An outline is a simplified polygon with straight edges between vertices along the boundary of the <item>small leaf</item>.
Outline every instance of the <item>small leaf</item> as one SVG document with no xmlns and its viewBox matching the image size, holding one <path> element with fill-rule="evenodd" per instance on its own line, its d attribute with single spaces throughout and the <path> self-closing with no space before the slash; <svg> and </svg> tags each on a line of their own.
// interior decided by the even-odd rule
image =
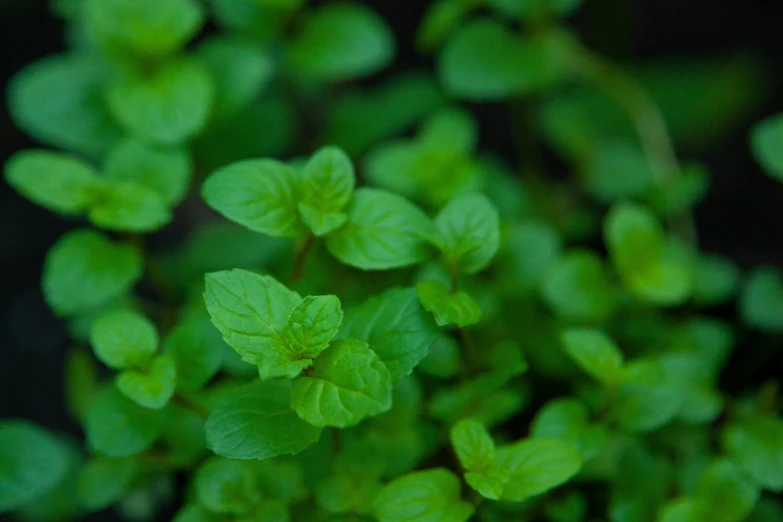
<svg viewBox="0 0 783 522">
<path fill-rule="evenodd" d="M 145 366 L 149 363 L 157 349 L 159 339 L 157 331 L 153 323 L 144 316 L 136 312 L 127 310 L 118 310 L 105 313 L 96 319 L 91 328 L 90 335 L 90 341 L 98 359 L 111 368 L 118 369 Z"/>
<path fill-rule="evenodd" d="M 422 281 L 417 284 L 417 294 L 424 308 L 434 314 L 437 324 L 441 326 L 453 324 L 460 328 L 478 323 L 481 317 L 481 310 L 470 295 L 461 291 L 452 293 L 445 284 L 437 281 Z"/>
<path fill-rule="evenodd" d="M 778 332 L 783 331 L 783 280 L 776 269 L 761 266 L 750 273 L 742 291 L 739 302 L 740 315 L 746 324 L 756 329 L 766 332 Z"/>
<path fill-rule="evenodd" d="M 67 233 L 54 244 L 48 253 L 44 264 L 43 289 L 48 304 L 60 315 L 70 315 L 88 310 L 103 304 L 121 295 L 130 289 L 142 274 L 142 259 L 137 250 L 128 245 L 113 243 L 100 233 L 85 229 L 79 229 Z"/>
<path fill-rule="evenodd" d="M 783 181 L 783 113 L 764 120 L 756 125 L 752 130 L 750 142 L 753 153 L 756 159 L 768 175 Z"/>
<path fill-rule="evenodd" d="M 341 227 L 346 223 L 348 216 L 341 212 L 323 212 L 304 203 L 299 203 L 297 207 L 299 211 L 301 218 L 304 223 L 316 236 L 321 237 Z"/>
<path fill-rule="evenodd" d="M 727 459 L 721 459 L 713 462 L 702 475 L 696 487 L 694 498 L 710 508 L 711 520 L 718 522 L 740 522 L 745 520 L 750 513 L 760 497 L 760 491 L 757 484 L 735 463 Z"/>
<path fill-rule="evenodd" d="M 316 503 L 325 511 L 329 513 L 348 513 L 352 512 L 365 513 L 371 509 L 372 502 L 381 487 L 380 483 L 375 480 L 366 478 L 350 478 L 336 474 L 319 483 L 315 491 Z"/>
<path fill-rule="evenodd" d="M 424 358 L 418 366 L 418 370 L 424 374 L 442 379 L 446 379 L 457 375 L 460 371 L 462 362 L 461 359 L 460 347 L 457 341 L 448 336 L 443 335 L 438 337 L 436 341 L 430 346 L 428 355 Z"/>
<path fill-rule="evenodd" d="M 585 371 L 593 377 L 605 384 L 610 385 L 617 382 L 624 364 L 622 354 L 612 340 L 600 331 L 591 329 L 571 329 L 563 332 L 561 339 L 568 355 Z"/>
<path fill-rule="evenodd" d="M 95 203 L 91 206 L 89 214 L 90 221 L 98 227 L 113 230 L 135 232 L 148 232 L 156 230 L 170 222 L 172 218 L 170 211 L 161 195 L 153 189 L 137 183 L 129 182 L 121 182 L 105 188 Z"/>
<path fill-rule="evenodd" d="M 196 495 L 200 503 L 215 513 L 242 514 L 248 512 L 260 499 L 251 469 L 246 462 L 217 457 L 213 457 L 199 467 L 195 475 L 194 482 Z"/>
<path fill-rule="evenodd" d="M 192 504 L 185 506 L 179 510 L 173 519 L 173 522 L 217 522 L 218 516 L 199 504 Z"/>
<path fill-rule="evenodd" d="M 158 0 L 154 2 L 143 0 L 85 0 L 83 8 L 85 21 L 90 34 L 107 49 L 111 51 L 127 51 L 144 55 L 157 56 L 172 53 L 186 44 L 188 40 L 198 32 L 204 20 L 204 14 L 198 2 L 194 0 Z"/>
<path fill-rule="evenodd" d="M 322 430 L 301 420 L 291 408 L 290 391 L 290 381 L 260 381 L 245 385 L 233 390 L 217 402 L 206 423 L 207 444 L 217 454 L 226 458 L 244 460 L 262 460 L 286 454 L 296 454 L 318 441 Z"/>
<path fill-rule="evenodd" d="M 606 203 L 639 197 L 652 188 L 656 182 L 655 176 L 648 159 L 641 148 L 635 141 L 615 139 L 602 142 L 586 157 L 584 169 L 586 190 L 599 201 Z"/>
<path fill-rule="evenodd" d="M 322 81 L 338 82 L 371 74 L 383 68 L 392 60 L 394 53 L 394 38 L 384 20 L 373 11 L 362 4 L 357 3 L 324 6 L 305 19 L 301 32 L 295 36 L 288 49 L 288 57 L 293 68 L 302 75 Z"/>
<path fill-rule="evenodd" d="M 69 155 L 40 150 L 26 150 L 13 155 L 5 164 L 5 178 L 9 185 L 32 202 L 62 214 L 77 214 L 85 211 L 96 198 L 102 188 L 102 184 L 93 168 L 87 164 Z"/>
<path fill-rule="evenodd" d="M 438 47 L 461 23 L 471 12 L 481 6 L 481 0 L 439 0 L 429 5 L 417 30 L 416 41 L 419 48 L 423 50 L 430 51 Z"/>
<path fill-rule="evenodd" d="M 139 476 L 140 471 L 138 462 L 132 459 L 110 459 L 99 457 L 90 460 L 83 466 L 79 474 L 78 483 L 78 492 L 79 502 L 91 511 L 99 511 L 119 502 L 129 491 L 134 481 Z"/>
<path fill-rule="evenodd" d="M 287 345 L 282 335 L 292 310 L 303 301 L 296 292 L 289 290 L 270 276 L 262 276 L 243 270 L 233 270 L 207 274 L 205 296 L 206 305 L 213 322 L 222 334 L 224 339 L 245 361 L 258 366 L 263 378 L 282 376 L 295 377 L 302 369 L 310 366 L 311 360 L 305 355 L 298 354 Z"/>
<path fill-rule="evenodd" d="M 338 332 L 343 316 L 339 299 L 335 295 L 327 296 L 308 296 L 297 305 L 291 312 L 282 333 L 283 337 L 294 354 L 303 358 L 313 359 L 328 347 L 331 340 Z"/>
<path fill-rule="evenodd" d="M 434 221 L 439 233 L 438 246 L 444 254 L 448 264 L 456 270 L 469 274 L 479 272 L 489 264 L 499 248 L 500 236 L 499 216 L 496 208 L 484 195 L 474 193 L 461 195 L 450 202 L 440 213 Z"/>
<path fill-rule="evenodd" d="M 26 420 L 4 419 L 0 422 L 0 514 L 21 507 L 52 490 L 68 471 L 69 461 L 68 447 L 61 441 L 40 427 Z"/>
<path fill-rule="evenodd" d="M 391 408 L 391 398 L 392 382 L 389 372 L 384 364 L 366 343 L 353 339 L 345 339 L 336 342 L 314 361 L 312 376 L 301 376 L 295 381 L 291 390 L 291 405 L 302 419 L 317 427 L 329 426 L 346 427 L 358 424 L 363 418 L 385 412 Z"/>
<path fill-rule="evenodd" d="M 495 446 L 491 436 L 480 422 L 470 419 L 464 419 L 453 426 L 450 432 L 450 439 L 455 452 L 463 468 L 469 471 L 481 471 L 490 468 L 495 462 Z"/>
<path fill-rule="evenodd" d="M 294 237 L 300 235 L 304 230 L 299 218 L 297 206 L 300 188 L 299 175 L 293 168 L 277 161 L 265 160 L 245 160 L 225 167 L 212 174 L 203 185 L 202 194 L 208 204 L 227 218 L 245 226 L 252 230 L 273 236 Z"/>
<path fill-rule="evenodd" d="M 528 439 L 497 449 L 498 464 L 506 468 L 509 472 L 509 480 L 503 491 L 501 499 L 521 502 L 531 497 L 548 491 L 568 481 L 579 472 L 582 462 L 582 457 L 570 444 L 556 440 L 544 439 Z"/>
<path fill-rule="evenodd" d="M 722 435 L 723 445 L 730 456 L 746 471 L 750 474 L 761 487 L 776 493 L 783 491 L 783 421 L 779 417 L 765 416 L 758 416 L 730 424 L 724 431 Z"/>
<path fill-rule="evenodd" d="M 500 500 L 504 489 L 509 480 L 509 470 L 501 466 L 493 466 L 480 471 L 469 471 L 464 474 L 465 480 L 470 487 L 486 498 L 493 500 Z"/>
<path fill-rule="evenodd" d="M 646 432 L 662 426 L 673 419 L 681 410 L 685 395 L 682 367 L 679 362 L 688 355 L 675 354 L 667 358 L 675 364 L 668 364 L 666 356 L 655 359 L 637 359 L 627 364 L 623 369 L 620 387 L 614 402 L 614 415 L 622 428 L 632 432 Z"/>
<path fill-rule="evenodd" d="M 224 361 L 224 344 L 217 330 L 206 317 L 198 316 L 184 319 L 170 332 L 165 341 L 164 346 L 165 353 L 172 357 L 176 366 L 176 380 L 177 388 L 188 391 L 198 390 L 206 384 L 220 369 Z"/>
<path fill-rule="evenodd" d="M 429 257 L 429 240 L 432 236 L 433 230 L 432 222 L 424 212 L 404 198 L 382 190 L 364 188 L 356 191 L 354 198 L 346 210 L 348 221 L 344 226 L 329 235 L 326 242 L 329 252 L 342 262 L 351 266 L 364 270 L 384 270 L 402 267 L 420 263 Z"/>
<path fill-rule="evenodd" d="M 109 457 L 124 457 L 134 455 L 148 448 L 162 433 L 165 422 L 165 411 L 145 408 L 128 399 L 114 386 L 107 386 L 94 400 L 87 414 L 85 429 L 88 443 L 92 448 Z"/>
<path fill-rule="evenodd" d="M 617 301 L 615 292 L 606 270 L 600 258 L 589 250 L 576 250 L 568 253 L 556 259 L 545 272 L 541 281 L 541 293 L 547 305 L 557 314 L 566 319 L 577 321 L 599 322 L 607 318 L 613 311 Z"/>
<path fill-rule="evenodd" d="M 178 60 L 167 63 L 150 76 L 135 75 L 126 77 L 112 86 L 107 93 L 107 98 L 111 111 L 123 127 L 134 136 L 157 143 L 171 145 L 186 141 L 202 130 L 206 123 L 210 113 L 214 89 L 211 78 L 201 65 L 193 61 Z"/>
<path fill-rule="evenodd" d="M 343 323 L 339 338 L 353 338 L 365 341 L 389 369 L 393 383 L 410 374 L 419 362 L 426 357 L 430 347 L 436 340 L 438 332 L 430 317 L 422 307 L 413 288 L 402 289 L 398 288 L 389 290 L 383 294 L 369 299 L 359 306 L 349 311 Z"/>
<path fill-rule="evenodd" d="M 173 205 L 179 203 L 187 193 L 193 169 L 193 165 L 190 156 L 184 148 L 176 147 L 161 147 L 147 144 L 141 141 L 133 139 L 125 139 L 110 150 L 104 168 L 105 177 L 110 180 L 120 182 L 134 182 L 156 191 L 166 205 Z"/>
<path fill-rule="evenodd" d="M 169 355 L 161 355 L 152 360 L 146 371 L 126 370 L 119 374 L 116 381 L 118 389 L 127 397 L 142 406 L 152 409 L 160 409 L 164 407 L 172 396 L 176 386 L 176 366 L 174 360 Z"/>
<path fill-rule="evenodd" d="M 302 179 L 302 198 L 298 207 L 304 221 L 317 236 L 322 236 L 342 226 L 348 218 L 341 212 L 351 199 L 355 183 L 355 177 L 353 165 L 350 159 L 342 150 L 335 147 L 325 147 L 316 152 L 310 159 L 304 169 Z"/>
<path fill-rule="evenodd" d="M 437 468 L 429 470 L 414 472 L 396 479 L 388 484 L 374 500 L 374 514 L 379 522 L 466 522 L 474 512 L 473 506 L 460 498 L 460 481 L 452 472 L 442 468 Z"/>
</svg>

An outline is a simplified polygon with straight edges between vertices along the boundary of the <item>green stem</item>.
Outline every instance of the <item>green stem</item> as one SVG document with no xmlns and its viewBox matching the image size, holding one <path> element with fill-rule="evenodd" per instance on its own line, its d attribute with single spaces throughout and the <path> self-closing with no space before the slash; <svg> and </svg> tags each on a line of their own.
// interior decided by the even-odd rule
<svg viewBox="0 0 783 522">
<path fill-rule="evenodd" d="M 342 437 L 339 428 L 334 427 L 332 429 L 331 427 L 333 450 L 336 455 L 342 451 Z"/>
<path fill-rule="evenodd" d="M 644 88 L 630 75 L 621 68 L 583 47 L 577 49 L 574 62 L 575 72 L 594 83 L 598 87 L 603 90 L 623 108 L 630 118 L 652 171 L 658 182 L 664 184 L 682 172 L 662 113 Z M 692 216 L 686 212 L 672 218 L 670 224 L 675 233 L 688 243 L 695 245 L 697 238 Z"/>
<path fill-rule="evenodd" d="M 175 393 L 172 397 L 172 402 L 173 402 L 190 411 L 200 416 L 201 418 L 206 419 L 210 414 L 209 410 L 196 402 L 185 396 L 179 393 Z"/>
<path fill-rule="evenodd" d="M 292 270 L 289 281 L 293 283 L 297 281 L 302 277 L 306 260 L 309 253 L 316 240 L 316 236 L 310 232 L 306 237 L 302 245 L 298 249 L 296 253 Z"/>
</svg>

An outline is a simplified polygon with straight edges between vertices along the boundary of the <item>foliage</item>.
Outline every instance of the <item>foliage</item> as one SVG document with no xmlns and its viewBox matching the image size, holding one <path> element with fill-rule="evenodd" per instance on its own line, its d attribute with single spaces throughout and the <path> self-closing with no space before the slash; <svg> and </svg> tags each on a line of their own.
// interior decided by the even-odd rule
<svg viewBox="0 0 783 522">
<path fill-rule="evenodd" d="M 690 213 L 706 192 L 709 175 L 698 163 L 681 163 L 677 153 L 697 150 L 747 115 L 758 87 L 753 63 L 738 58 L 622 69 L 597 55 L 567 26 L 568 17 L 584 7 L 579 0 L 436 0 L 427 5 L 415 44 L 434 57 L 434 72 L 388 72 L 400 43 L 383 17 L 359 1 L 311 5 L 303 0 L 62 0 L 54 3 L 72 37 L 69 49 L 20 70 L 9 85 L 9 108 L 19 128 L 50 149 L 21 150 L 5 163 L 5 181 L 21 195 L 76 225 L 50 248 L 43 265 L 42 286 L 47 303 L 74 333 L 65 375 L 67 407 L 86 435 L 84 449 L 24 419 L 0 420 L 0 510 L 27 520 L 74 520 L 115 505 L 127 519 L 145 520 L 176 510 L 175 521 L 555 522 L 782 522 L 783 508 L 774 495 L 783 491 L 783 421 L 774 385 L 733 397 L 718 385 L 738 337 L 776 341 L 783 330 L 783 279 L 775 267 L 758 267 L 745 277 L 729 259 L 698 250 Z M 520 138 L 520 161 L 512 166 L 485 150 L 481 127 L 466 103 L 501 105 Z M 750 135 L 750 148 L 769 177 L 783 180 L 783 115 L 761 121 Z M 535 150 L 542 147 L 559 156 L 572 173 L 566 182 L 551 181 Z M 736 299 L 740 321 L 727 320 L 725 311 Z"/>
</svg>

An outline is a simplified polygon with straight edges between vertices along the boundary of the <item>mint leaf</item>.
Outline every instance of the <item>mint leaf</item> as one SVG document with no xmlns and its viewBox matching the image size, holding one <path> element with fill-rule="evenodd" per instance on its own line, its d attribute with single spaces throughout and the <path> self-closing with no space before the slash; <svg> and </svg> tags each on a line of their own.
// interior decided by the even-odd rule
<svg viewBox="0 0 783 522">
<path fill-rule="evenodd" d="M 363 270 L 385 270 L 416 264 L 428 259 L 430 252 L 428 239 L 432 237 L 433 229 L 432 222 L 424 212 L 404 198 L 382 190 L 363 188 L 357 190 L 352 201 L 346 211 L 348 219 L 346 224 L 329 235 L 326 242 L 329 252 L 341 262 Z"/>
<path fill-rule="evenodd" d="M 218 516 L 199 504 L 193 504 L 189 505 L 186 505 L 181 509 L 177 513 L 173 519 L 173 522 L 215 522 L 218 520 Z"/>
<path fill-rule="evenodd" d="M 430 470 L 414 472 L 393 480 L 377 496 L 374 503 L 374 514 L 379 522 L 465 522 L 472 516 L 474 509 L 472 505 L 460 499 L 460 480 L 450 471 L 443 468 L 436 468 Z"/>
<path fill-rule="evenodd" d="M 87 164 L 69 155 L 40 150 L 26 150 L 13 155 L 5 164 L 5 178 L 9 185 L 32 202 L 62 214 L 77 214 L 86 210 L 99 194 L 102 184 L 94 169 Z"/>
<path fill-rule="evenodd" d="M 118 310 L 104 313 L 95 320 L 90 331 L 90 341 L 97 358 L 111 368 L 116 369 L 145 366 L 149 363 L 157 349 L 159 339 L 157 331 L 153 323 L 144 316 L 137 312 L 126 310 Z"/>
<path fill-rule="evenodd" d="M 244 460 L 263 460 L 281 455 L 298 453 L 317 441 L 321 435 L 321 430 L 301 420 L 291 408 L 290 401 L 290 381 L 260 381 L 242 386 L 228 393 L 216 403 L 206 423 L 207 444 L 217 454 L 226 458 Z"/>
<path fill-rule="evenodd" d="M 88 443 L 92 448 L 109 457 L 124 457 L 134 455 L 146 449 L 153 444 L 163 431 L 166 417 L 165 411 L 149 409 L 139 405 L 127 398 L 114 386 L 110 385 L 100 392 L 94 399 L 87 413 L 85 428 Z"/>
<path fill-rule="evenodd" d="M 582 462 L 582 458 L 578 451 L 570 444 L 556 440 L 544 439 L 528 439 L 506 446 L 497 449 L 497 463 L 509 471 L 509 479 L 503 490 L 501 499 L 521 502 L 533 496 L 546 492 L 568 481 L 579 472 Z"/>
<path fill-rule="evenodd" d="M 151 3 L 144 0 L 86 0 L 83 7 L 85 20 L 89 33 L 108 50 L 116 52 L 121 51 L 153 56 L 169 54 L 181 48 L 198 32 L 204 20 L 204 14 L 198 2 L 194 0 L 161 0 Z"/>
<path fill-rule="evenodd" d="M 391 409 L 392 380 L 388 370 L 381 360 L 364 342 L 353 339 L 344 339 L 335 342 L 314 361 L 312 375 L 302 376 L 295 381 L 291 390 L 291 406 L 302 419 L 317 427 L 329 426 L 346 427 L 357 424 L 366 417 L 376 415 Z"/>
<path fill-rule="evenodd" d="M 416 41 L 419 48 L 425 50 L 432 50 L 439 46 L 464 20 L 471 12 L 481 6 L 481 2 L 476 0 L 438 0 L 429 5 L 417 30 Z"/>
<path fill-rule="evenodd" d="M 355 177 L 353 165 L 350 159 L 342 150 L 335 147 L 325 147 L 316 152 L 310 159 L 305 167 L 302 177 L 302 198 L 298 208 L 303 220 L 316 236 L 322 236 L 343 225 L 348 218 L 341 212 L 349 202 L 353 194 L 355 182 Z"/>
<path fill-rule="evenodd" d="M 189 153 L 182 147 L 163 147 L 151 145 L 135 139 L 125 139 L 110 150 L 105 162 L 104 173 L 107 179 L 117 182 L 134 182 L 156 191 L 166 205 L 173 205 L 178 203 L 186 196 L 193 170 L 193 166 Z"/>
<path fill-rule="evenodd" d="M 623 429 L 633 432 L 645 432 L 659 427 L 670 421 L 679 413 L 685 398 L 682 370 L 677 363 L 679 355 L 675 354 L 668 359 L 675 364 L 667 364 L 666 356 L 655 359 L 637 359 L 627 364 L 623 369 L 620 387 L 613 406 L 615 419 Z"/>
<path fill-rule="evenodd" d="M 750 474 L 761 487 L 776 493 L 783 491 L 783 425 L 783 421 L 778 417 L 759 415 L 735 422 L 726 427 L 722 435 L 723 445 L 728 453 L 744 470 Z"/>
<path fill-rule="evenodd" d="M 121 295 L 130 289 L 142 274 L 142 259 L 137 250 L 128 245 L 113 243 L 100 233 L 85 229 L 79 229 L 67 233 L 56 242 L 48 253 L 44 264 L 43 283 L 43 291 L 48 304 L 60 315 L 70 315 L 86 311 L 103 304 Z"/>
<path fill-rule="evenodd" d="M 739 307 L 740 315 L 744 322 L 753 328 L 766 332 L 776 332 L 783 331 L 783 280 L 780 274 L 776 269 L 767 267 L 760 267 L 750 273 L 742 291 L 739 301 Z"/>
<path fill-rule="evenodd" d="M 385 67 L 393 58 L 395 45 L 393 35 L 381 17 L 363 4 L 350 4 L 326 5 L 305 19 L 302 29 L 294 38 L 288 49 L 288 58 L 294 70 L 300 74 L 317 80 L 335 82 L 368 75 Z"/>
<path fill-rule="evenodd" d="M 176 380 L 177 388 L 187 391 L 197 390 L 204 386 L 220 369 L 223 364 L 225 356 L 224 344 L 220 335 L 213 325 L 206 317 L 196 316 L 183 319 L 167 336 L 164 345 L 164 352 L 174 359 L 176 370 Z"/>
<path fill-rule="evenodd" d="M 505 468 L 501 466 L 492 466 L 478 471 L 467 471 L 464 475 L 465 480 L 470 487 L 486 498 L 493 500 L 499 500 L 505 487 L 509 480 L 509 471 Z"/>
<path fill-rule="evenodd" d="M 450 433 L 450 439 L 455 452 L 463 468 L 469 471 L 480 471 L 491 467 L 495 462 L 495 446 L 491 436 L 487 431 L 483 424 L 472 419 L 465 419 L 452 426 Z"/>
<path fill-rule="evenodd" d="M 121 182 L 104 188 L 98 199 L 90 208 L 89 217 L 93 224 L 101 228 L 121 231 L 140 232 L 150 232 L 160 228 L 171 221 L 172 216 L 170 211 L 161 195 L 153 189 L 143 185 L 132 182 Z"/>
<path fill-rule="evenodd" d="M 760 498 L 760 491 L 758 486 L 747 473 L 731 460 L 725 459 L 720 459 L 713 462 L 706 470 L 699 480 L 694 496 L 696 500 L 709 507 L 712 519 L 716 522 L 740 522 L 746 519 Z"/>
<path fill-rule="evenodd" d="M 566 352 L 582 369 L 596 379 L 607 385 L 612 385 L 619 380 L 624 363 L 622 354 L 614 343 L 608 336 L 597 330 L 583 328 L 581 329 L 570 329 L 563 332 L 561 338 Z"/>
<path fill-rule="evenodd" d="M 698 305 L 709 306 L 724 303 L 733 297 L 739 285 L 740 277 L 740 270 L 728 259 L 717 255 L 708 254 L 700 256 L 696 263 L 693 299 Z"/>
<path fill-rule="evenodd" d="M 416 295 L 415 289 L 398 289 L 389 290 L 383 294 L 369 299 L 347 313 L 338 337 L 345 338 L 354 338 L 367 342 L 372 350 L 379 356 L 389 370 L 394 383 L 412 372 L 414 367 L 426 357 L 430 347 L 437 338 L 437 329 L 429 316 L 422 307 Z"/>
<path fill-rule="evenodd" d="M 211 79 L 205 69 L 197 62 L 184 60 L 176 60 L 167 63 L 151 75 L 130 75 L 110 87 L 107 93 L 108 104 L 115 117 L 127 131 L 135 136 L 155 143 L 173 145 L 188 140 L 204 128 L 210 113 L 214 88 Z"/>
<path fill-rule="evenodd" d="M 154 409 L 160 409 L 164 407 L 172 396 L 176 386 L 176 366 L 174 360 L 169 355 L 160 355 L 153 359 L 149 365 L 144 371 L 132 370 L 126 370 L 119 374 L 116 381 L 118 389 L 127 397 L 143 407 Z"/>
<path fill-rule="evenodd" d="M 751 133 L 750 143 L 753 154 L 766 173 L 775 178 L 779 179 L 783 179 L 783 148 L 783 113 L 766 119 L 756 125 L 753 129 Z"/>
<path fill-rule="evenodd" d="M 577 321 L 599 322 L 607 318 L 614 310 L 617 300 L 617 296 L 601 259 L 590 251 L 577 250 L 568 253 L 556 259 L 545 272 L 541 281 L 540 290 L 546 304 L 557 314 L 566 319 Z"/>
<path fill-rule="evenodd" d="M 227 218 L 258 232 L 274 236 L 294 237 L 300 235 L 304 230 L 299 218 L 297 207 L 300 189 L 299 174 L 291 167 L 277 161 L 265 160 L 245 160 L 225 167 L 212 174 L 203 185 L 202 194 L 208 204 Z"/>
<path fill-rule="evenodd" d="M 4 419 L 0 422 L 0 514 L 20 507 L 52 490 L 68 471 L 69 461 L 68 448 L 64 443 L 40 427 L 26 420 Z"/>
<path fill-rule="evenodd" d="M 319 483 L 315 491 L 315 496 L 318 506 L 328 513 L 348 513 L 352 512 L 365 513 L 371 509 L 373 499 L 381 487 L 380 483 L 376 480 L 359 477 L 350 477 L 339 475 L 335 475 Z"/>
<path fill-rule="evenodd" d="M 217 457 L 213 457 L 199 467 L 194 479 L 195 491 L 199 502 L 213 512 L 240 515 L 246 513 L 261 500 L 250 466 L 245 462 Z"/>
<path fill-rule="evenodd" d="M 422 281 L 417 284 L 417 294 L 424 308 L 434 314 L 438 326 L 453 324 L 461 328 L 479 322 L 481 315 L 481 310 L 469 294 L 461 291 L 452 293 L 446 284 L 436 281 Z"/>
<path fill-rule="evenodd" d="M 12 78 L 8 86 L 8 107 L 16 124 L 35 139 L 44 143 L 92 157 L 100 156 L 122 136 L 122 131 L 109 113 L 102 94 L 106 83 L 111 74 L 110 69 L 103 62 L 94 60 L 92 55 L 79 53 L 55 55 L 43 59 L 23 69 Z"/>
<path fill-rule="evenodd" d="M 282 333 L 289 347 L 296 355 L 309 359 L 313 359 L 328 347 L 329 343 L 337 333 L 343 317 L 340 301 L 336 296 L 308 296 L 297 305 L 291 312 Z"/>
<path fill-rule="evenodd" d="M 130 490 L 134 482 L 139 476 L 141 471 L 138 461 L 126 458 L 120 459 L 109 459 L 101 457 L 97 457 L 89 460 L 80 471 L 78 479 L 78 492 L 79 502 L 91 511 L 98 511 L 106 508 L 120 501 Z"/>
<path fill-rule="evenodd" d="M 246 361 L 258 366 L 262 378 L 282 376 L 294 377 L 303 369 L 309 367 L 312 363 L 310 352 L 302 351 L 302 347 L 289 345 L 283 334 L 292 311 L 302 302 L 302 298 L 295 292 L 289 290 L 270 276 L 262 276 L 243 270 L 234 270 L 206 274 L 205 302 L 213 323 L 221 332 L 225 341 Z M 323 302 L 310 300 L 298 313 L 303 324 L 309 307 Z M 302 342 L 307 342 L 305 331 L 300 329 Z M 310 312 L 318 314 L 314 307 Z M 290 328 L 300 328 L 292 324 Z"/>
<path fill-rule="evenodd" d="M 439 233 L 438 246 L 444 254 L 447 263 L 454 270 L 469 274 L 479 272 L 487 266 L 495 255 L 499 247 L 500 235 L 499 214 L 493 204 L 483 194 L 471 193 L 456 197 L 441 211 L 435 220 L 435 224 Z"/>
</svg>

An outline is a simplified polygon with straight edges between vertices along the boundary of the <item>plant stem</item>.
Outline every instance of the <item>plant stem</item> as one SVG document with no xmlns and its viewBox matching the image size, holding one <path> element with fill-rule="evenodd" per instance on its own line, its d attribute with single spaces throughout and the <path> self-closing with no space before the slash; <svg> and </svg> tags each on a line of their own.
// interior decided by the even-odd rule
<svg viewBox="0 0 783 522">
<path fill-rule="evenodd" d="M 339 428 L 334 427 L 331 428 L 332 438 L 333 450 L 335 454 L 342 452 L 342 437 Z"/>
<path fill-rule="evenodd" d="M 316 238 L 315 234 L 309 233 L 306 237 L 302 245 L 298 249 L 296 253 L 292 270 L 289 281 L 292 282 L 298 281 L 302 277 L 305 263 L 309 252 L 315 242 Z"/>
<path fill-rule="evenodd" d="M 681 174 L 681 170 L 663 115 L 645 89 L 630 75 L 621 68 L 583 47 L 576 50 L 574 64 L 575 72 L 594 83 L 598 87 L 603 90 L 623 108 L 631 120 L 654 176 L 662 184 Z M 689 244 L 695 245 L 697 240 L 692 216 L 687 211 L 672 218 L 670 224 L 675 233 Z"/>
<path fill-rule="evenodd" d="M 172 397 L 171 401 L 194 413 L 205 419 L 209 416 L 210 413 L 208 409 L 205 408 L 201 405 L 193 401 L 187 397 L 179 393 L 175 393 Z"/>
</svg>

